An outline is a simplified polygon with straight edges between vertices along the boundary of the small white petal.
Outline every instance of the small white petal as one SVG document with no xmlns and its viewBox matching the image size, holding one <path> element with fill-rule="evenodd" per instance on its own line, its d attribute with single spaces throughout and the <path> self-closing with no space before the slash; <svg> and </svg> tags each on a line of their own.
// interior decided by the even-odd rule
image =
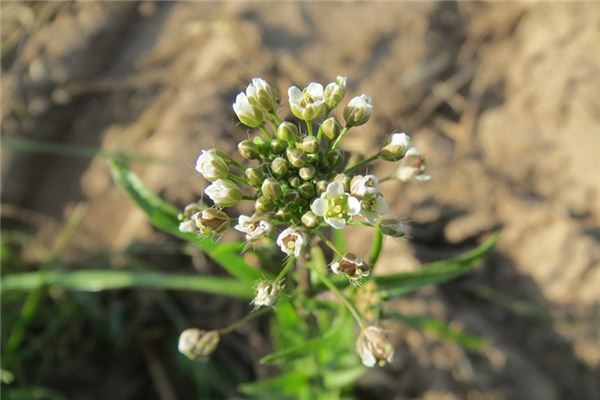
<svg viewBox="0 0 600 400">
<path fill-rule="evenodd" d="M 348 210 L 347 214 L 351 216 L 356 215 L 361 211 L 361 205 L 359 200 L 352 196 L 349 196 L 347 206 L 348 206 Z"/>
<path fill-rule="evenodd" d="M 323 95 L 323 87 L 320 83 L 311 82 L 307 87 L 306 89 L 307 91 L 313 99 L 321 98 Z"/>
<path fill-rule="evenodd" d="M 340 273 L 339 268 L 340 265 L 339 262 L 334 262 L 331 266 L 332 271 L 334 274 L 338 274 Z"/>
<path fill-rule="evenodd" d="M 367 367 L 371 367 L 375 366 L 376 362 L 376 360 L 373 354 L 369 351 L 362 351 L 360 355 L 362 363 Z"/>
<path fill-rule="evenodd" d="M 336 181 L 329 183 L 326 190 L 326 196 L 329 198 L 334 198 L 342 196 L 344 193 L 344 188 L 342 184 Z"/>
<path fill-rule="evenodd" d="M 384 196 L 378 196 L 375 201 L 375 209 L 376 213 L 381 214 L 379 215 L 384 214 L 388 212 L 389 208 L 387 203 L 383 197 Z"/>
<path fill-rule="evenodd" d="M 295 86 L 291 86 L 288 90 L 288 95 L 290 103 L 299 103 L 302 97 L 302 92 L 299 88 Z"/>
<path fill-rule="evenodd" d="M 342 229 L 345 227 L 346 223 L 345 219 L 341 218 L 330 218 L 326 217 L 325 220 L 325 222 L 331 226 L 336 229 Z"/>
<path fill-rule="evenodd" d="M 316 198 L 311 205 L 311 209 L 314 214 L 318 216 L 324 216 L 327 210 L 327 201 L 323 198 Z"/>
</svg>

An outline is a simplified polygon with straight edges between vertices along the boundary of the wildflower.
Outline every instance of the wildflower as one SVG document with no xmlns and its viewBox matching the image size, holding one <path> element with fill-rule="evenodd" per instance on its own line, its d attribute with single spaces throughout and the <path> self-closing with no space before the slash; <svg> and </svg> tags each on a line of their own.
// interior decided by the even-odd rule
<svg viewBox="0 0 600 400">
<path fill-rule="evenodd" d="M 426 166 L 426 160 L 416 148 L 412 147 L 406 152 L 405 157 L 402 161 L 400 166 L 391 177 L 393 177 L 403 182 L 408 182 L 413 180 L 422 182 L 430 180 L 430 175 L 426 174 L 427 167 Z"/>
<path fill-rule="evenodd" d="M 363 364 L 368 367 L 372 367 L 376 364 L 383 366 L 387 363 L 392 361 L 394 352 L 393 346 L 389 340 L 386 337 L 384 330 L 380 327 L 371 325 L 362 330 L 358 337 L 356 344 L 356 352 L 360 357 Z"/>
<path fill-rule="evenodd" d="M 370 222 L 373 223 L 377 221 L 380 215 L 387 213 L 389 208 L 387 203 L 381 194 L 377 194 L 376 196 L 365 198 L 361 200 L 361 215 Z"/>
<path fill-rule="evenodd" d="M 403 221 L 397 218 L 387 219 L 383 220 L 378 224 L 383 234 L 394 237 L 401 237 L 405 236 L 406 232 L 406 227 Z"/>
<path fill-rule="evenodd" d="M 259 281 L 256 287 L 256 294 L 252 302 L 255 308 L 258 308 L 264 306 L 273 306 L 276 302 L 278 298 L 279 293 L 282 288 L 281 282 L 276 282 L 264 280 L 263 281 Z"/>
<path fill-rule="evenodd" d="M 317 216 L 311 211 L 307 211 L 307 212 L 303 214 L 301 218 L 301 222 L 307 227 L 310 228 L 314 228 L 318 226 L 319 222 Z"/>
<path fill-rule="evenodd" d="M 355 175 L 352 179 L 350 183 L 350 193 L 355 196 L 359 198 L 366 198 L 376 196 L 379 192 L 378 185 L 379 181 L 377 177 L 373 175 L 367 175 L 363 176 L 359 175 Z"/>
<path fill-rule="evenodd" d="M 180 335 L 178 343 L 178 350 L 187 357 L 192 360 L 199 359 L 205 359 L 213 353 L 219 343 L 220 337 L 219 332 L 214 330 L 210 331 L 207 331 L 194 328 L 190 328 L 183 331 Z"/>
<path fill-rule="evenodd" d="M 246 94 L 242 92 L 237 95 L 235 103 L 233 105 L 234 112 L 235 112 L 241 122 L 249 127 L 256 128 L 262 125 L 264 121 L 264 116 L 262 111 L 256 106 L 251 104 Z"/>
<path fill-rule="evenodd" d="M 292 113 L 298 118 L 305 121 L 311 121 L 320 116 L 324 111 L 326 107 L 325 101 L 323 95 L 323 89 L 322 85 L 314 82 L 312 82 L 303 90 L 301 90 L 295 86 L 290 87 L 288 91 L 289 102 Z"/>
<path fill-rule="evenodd" d="M 186 206 L 183 212 L 178 215 L 178 218 L 180 222 L 178 229 L 182 232 L 189 233 L 196 233 L 200 231 L 198 227 L 193 219 L 194 214 L 207 208 L 207 206 L 201 201 L 197 203 L 192 203 Z"/>
<path fill-rule="evenodd" d="M 306 240 L 303 234 L 294 227 L 289 227 L 280 233 L 276 241 L 279 246 L 283 252 L 290 256 L 299 257 L 301 251 L 306 244 Z"/>
<path fill-rule="evenodd" d="M 343 114 L 344 118 L 346 122 L 346 127 L 350 127 L 362 125 L 368 121 L 372 115 L 373 107 L 371 98 L 363 94 L 362 95 L 352 98 L 344 109 Z"/>
<path fill-rule="evenodd" d="M 346 87 L 346 77 L 338 76 L 335 82 L 330 83 L 325 87 L 323 96 L 328 109 L 332 109 L 339 105 L 343 98 L 345 93 Z"/>
<path fill-rule="evenodd" d="M 246 234 L 246 241 L 254 241 L 259 239 L 269 234 L 272 228 L 271 224 L 267 221 L 261 218 L 245 216 L 246 215 L 240 215 L 238 218 L 238 224 L 233 228 L 239 231 Z"/>
<path fill-rule="evenodd" d="M 343 229 L 351 217 L 359 213 L 361 209 L 360 202 L 354 197 L 344 192 L 344 188 L 341 183 L 335 181 L 328 184 L 326 191 L 318 198 L 313 201 L 311 205 L 311 210 L 318 216 L 324 217 L 325 222 L 336 229 Z"/>
<path fill-rule="evenodd" d="M 274 112 L 277 108 L 278 102 L 276 93 L 272 86 L 263 79 L 259 78 L 253 78 L 251 84 L 249 84 L 246 90 L 246 95 L 250 103 L 254 106 L 262 108 L 265 112 Z"/>
<path fill-rule="evenodd" d="M 213 208 L 209 208 L 198 212 L 193 216 L 193 220 L 200 233 L 206 235 L 221 234 L 228 230 L 230 226 L 230 219 L 228 215 L 222 211 Z"/>
<path fill-rule="evenodd" d="M 221 207 L 230 207 L 238 203 L 243 198 L 243 194 L 240 188 L 232 181 L 225 179 L 218 179 L 206 188 L 205 192 L 215 204 Z"/>
<path fill-rule="evenodd" d="M 332 271 L 336 274 L 340 274 L 344 275 L 348 277 L 352 283 L 357 283 L 361 278 L 369 275 L 369 269 L 362 259 L 358 257 L 353 253 L 346 253 L 337 261 L 331 264 Z"/>
<path fill-rule="evenodd" d="M 379 154 L 381 158 L 387 161 L 397 161 L 403 158 L 411 146 L 411 140 L 409 136 L 405 133 L 393 133 L 387 137 L 384 141 L 380 150 Z"/>
<path fill-rule="evenodd" d="M 206 179 L 211 182 L 213 182 L 220 178 L 226 178 L 228 174 L 228 166 L 224 159 L 218 155 L 215 150 L 202 150 L 195 164 L 195 169 Z"/>
</svg>

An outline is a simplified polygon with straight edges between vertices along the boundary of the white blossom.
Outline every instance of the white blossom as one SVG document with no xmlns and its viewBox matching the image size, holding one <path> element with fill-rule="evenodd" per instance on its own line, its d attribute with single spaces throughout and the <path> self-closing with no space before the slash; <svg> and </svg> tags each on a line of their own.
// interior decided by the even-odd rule
<svg viewBox="0 0 600 400">
<path fill-rule="evenodd" d="M 230 207 L 238 203 L 242 199 L 243 195 L 241 189 L 232 181 L 225 179 L 218 179 L 206 188 L 205 192 L 214 203 L 221 207 Z"/>
<path fill-rule="evenodd" d="M 318 83 L 312 82 L 303 90 L 301 90 L 295 86 L 290 87 L 288 91 L 288 95 L 291 111 L 298 118 L 307 121 L 311 121 L 320 116 L 324 111 L 326 107 L 325 101 L 323 95 L 323 86 Z"/>
<path fill-rule="evenodd" d="M 407 150 L 404 158 L 401 163 L 400 167 L 396 170 L 392 176 L 393 177 L 403 182 L 416 181 L 422 182 L 430 180 L 432 178 L 427 173 L 426 161 L 418 149 L 412 147 Z"/>
<path fill-rule="evenodd" d="M 236 100 L 233 106 L 234 111 L 242 123 L 250 127 L 255 128 L 260 126 L 263 124 L 264 118 L 262 111 L 255 106 L 251 104 L 246 94 L 242 92 L 237 95 Z"/>
<path fill-rule="evenodd" d="M 233 228 L 239 231 L 246 234 L 246 241 L 254 241 L 259 239 L 265 236 L 271 232 L 272 226 L 268 221 L 260 218 L 240 215 L 238 219 L 238 224 Z"/>
<path fill-rule="evenodd" d="M 376 196 L 364 199 L 360 201 L 361 207 L 361 211 L 360 213 L 368 222 L 373 223 L 377 221 L 380 216 L 388 212 L 389 208 L 387 202 L 381 194 L 377 194 Z"/>
<path fill-rule="evenodd" d="M 379 180 L 376 176 L 372 175 L 366 175 L 364 176 L 358 175 L 353 177 L 350 184 L 350 193 L 355 196 L 359 198 L 363 198 L 376 196 L 379 192 Z"/>
<path fill-rule="evenodd" d="M 392 361 L 394 352 L 393 346 L 386 337 L 384 330 L 382 328 L 375 326 L 369 326 L 364 329 L 360 333 L 356 343 L 356 350 L 363 364 L 368 367 L 372 367 L 376 364 L 382 366 Z"/>
<path fill-rule="evenodd" d="M 195 164 L 195 169 L 206 179 L 211 182 L 213 182 L 220 178 L 226 178 L 228 174 L 228 167 L 226 162 L 217 154 L 215 150 L 202 150 Z"/>
<path fill-rule="evenodd" d="M 279 246 L 283 252 L 290 256 L 299 257 L 302 249 L 306 244 L 306 240 L 303 234 L 294 227 L 289 227 L 280 233 L 276 241 Z"/>
<path fill-rule="evenodd" d="M 344 186 L 339 182 L 335 181 L 328 184 L 326 191 L 318 198 L 313 201 L 311 205 L 311 209 L 315 215 L 323 217 L 326 223 L 336 229 L 343 229 L 351 217 L 358 214 L 361 210 L 361 206 L 359 200 L 352 196 L 344 192 Z"/>
</svg>

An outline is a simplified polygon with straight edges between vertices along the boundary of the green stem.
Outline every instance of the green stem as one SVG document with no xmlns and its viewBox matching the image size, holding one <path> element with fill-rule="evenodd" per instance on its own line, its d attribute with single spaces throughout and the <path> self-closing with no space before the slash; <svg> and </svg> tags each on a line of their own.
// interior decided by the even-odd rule
<svg viewBox="0 0 600 400">
<path fill-rule="evenodd" d="M 373 242 L 371 249 L 371 253 L 369 259 L 369 264 L 372 270 L 374 268 L 379 258 L 382 249 L 384 236 L 381 230 L 377 229 L 374 237 Z"/>
<path fill-rule="evenodd" d="M 263 307 L 251 312 L 243 318 L 223 328 L 218 330 L 219 334 L 222 335 L 229 333 L 235 330 L 246 323 L 255 318 L 271 310 L 271 307 Z"/>
<path fill-rule="evenodd" d="M 250 200 L 255 201 L 256 199 L 256 197 L 255 196 L 245 195 L 245 193 L 242 197 L 243 200 Z"/>
<path fill-rule="evenodd" d="M 338 136 L 334 141 L 331 146 L 329 152 L 333 150 L 338 146 L 340 142 L 349 130 L 351 128 L 347 127 L 344 127 Z"/>
<path fill-rule="evenodd" d="M 274 282 L 278 282 L 281 281 L 294 265 L 295 263 L 295 257 L 291 256 L 290 256 L 284 265 L 284 266 L 275 279 Z"/>
<path fill-rule="evenodd" d="M 376 154 L 361 161 L 360 161 L 353 165 L 347 168 L 344 172 L 346 174 L 350 173 L 359 168 L 375 160 L 379 157 L 378 153 Z"/>
<path fill-rule="evenodd" d="M 282 122 L 282 121 L 277 114 L 276 111 L 273 111 L 270 115 L 272 116 L 277 125 L 277 126 L 281 124 Z"/>
<path fill-rule="evenodd" d="M 334 253 L 341 256 L 343 254 L 337 248 L 334 243 L 329 240 L 322 232 L 318 232 L 318 234 L 321 239 Z"/>
<path fill-rule="evenodd" d="M 233 174 L 229 173 L 228 175 L 228 179 L 240 184 L 248 185 L 248 183 L 245 179 Z"/>
<path fill-rule="evenodd" d="M 217 155 L 218 155 L 223 158 L 229 163 L 241 171 L 245 171 L 245 167 L 236 161 L 230 156 L 226 153 L 222 151 L 218 150 L 216 150 Z"/>
<path fill-rule="evenodd" d="M 313 127 L 312 120 L 310 121 L 305 121 L 307 126 L 308 135 L 313 136 Z"/>
<path fill-rule="evenodd" d="M 335 294 L 351 313 L 361 328 L 361 329 L 365 329 L 366 325 L 359 313 L 354 306 L 340 291 L 323 272 L 322 270 L 315 266 L 310 263 L 309 262 L 308 266 L 331 291 Z"/>
<path fill-rule="evenodd" d="M 259 128 L 263 133 L 267 139 L 272 140 L 273 140 L 273 136 L 272 135 L 264 125 L 264 124 L 260 126 L 259 127 Z"/>
</svg>

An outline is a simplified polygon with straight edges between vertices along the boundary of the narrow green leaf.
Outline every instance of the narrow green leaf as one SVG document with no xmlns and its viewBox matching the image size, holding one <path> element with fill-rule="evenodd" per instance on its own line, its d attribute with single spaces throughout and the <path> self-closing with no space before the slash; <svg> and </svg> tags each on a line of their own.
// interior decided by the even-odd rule
<svg viewBox="0 0 600 400">
<path fill-rule="evenodd" d="M 500 233 L 496 233 L 479 247 L 453 260 L 447 260 L 435 262 L 424 266 L 417 271 L 397 273 L 389 275 L 377 276 L 374 278 L 379 288 L 386 291 L 388 296 L 396 296 L 408 293 L 426 285 L 444 282 L 453 279 L 470 271 L 476 267 L 494 247 L 500 238 Z"/>
<path fill-rule="evenodd" d="M 339 389 L 348 386 L 352 384 L 364 374 L 367 370 L 366 366 L 361 365 L 357 365 L 346 369 L 340 369 L 332 371 L 328 370 L 324 372 L 324 384 L 326 388 L 333 389 Z"/>
<path fill-rule="evenodd" d="M 49 285 L 58 285 L 69 289 L 83 291 L 98 291 L 131 288 L 145 288 L 167 290 L 188 290 L 219 294 L 242 299 L 251 299 L 254 295 L 253 290 L 250 286 L 243 282 L 229 278 L 225 278 L 210 276 L 200 276 L 184 274 L 148 272 L 136 272 L 101 270 L 82 270 L 84 271 L 64 272 L 54 271 L 22 273 L 4 276 L 0 285 L 3 291 L 17 290 L 24 291 L 30 291 L 37 288 Z"/>
<path fill-rule="evenodd" d="M 177 218 L 178 212 L 176 208 L 163 200 L 147 189 L 135 174 L 123 162 L 110 161 L 110 166 L 115 182 L 124 189 L 134 201 L 148 216 L 153 225 L 169 233 L 196 244 L 199 248 L 236 278 L 248 282 L 254 282 L 268 275 L 267 273 L 259 270 L 246 263 L 243 258 L 239 256 L 239 252 L 244 245 L 240 242 L 220 244 L 211 237 L 199 237 L 193 234 L 180 232 L 178 228 L 179 222 Z"/>
<path fill-rule="evenodd" d="M 246 383 L 239 386 L 241 392 L 248 395 L 254 395 L 263 394 L 266 392 L 278 392 L 280 391 L 286 393 L 294 392 L 308 383 L 308 376 L 301 372 L 290 372 L 292 373 L 283 374 L 274 378 L 266 379 L 251 383 Z"/>
</svg>

